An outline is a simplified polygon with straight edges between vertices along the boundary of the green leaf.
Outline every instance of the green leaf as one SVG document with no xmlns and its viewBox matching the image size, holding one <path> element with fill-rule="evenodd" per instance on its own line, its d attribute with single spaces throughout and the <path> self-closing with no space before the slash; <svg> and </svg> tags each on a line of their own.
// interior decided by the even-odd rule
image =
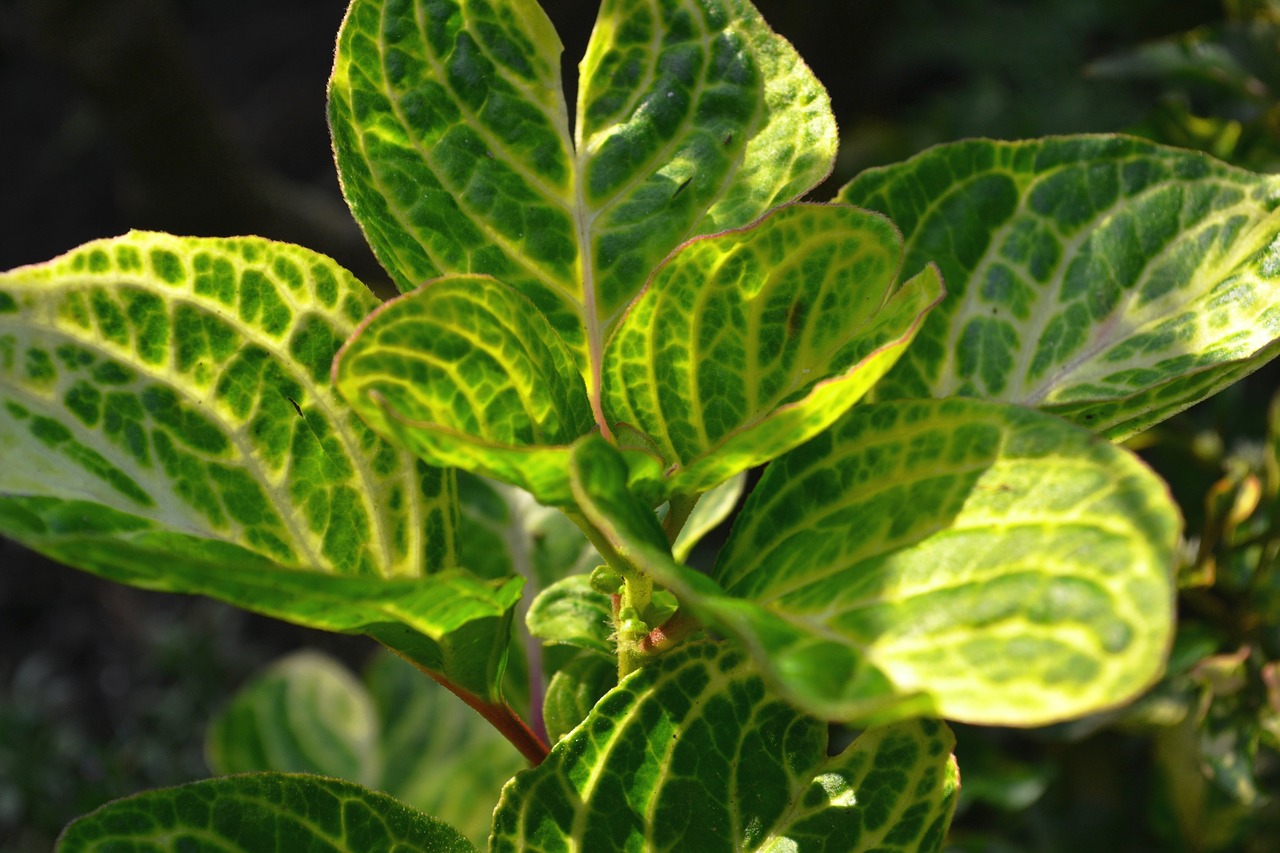
<svg viewBox="0 0 1280 853">
<path fill-rule="evenodd" d="M 631 0 L 604 2 L 583 65 L 575 140 L 571 141 L 560 71 L 561 43 L 537 4 L 502 0 L 433 3 L 356 0 L 343 23 L 330 90 L 330 117 L 344 193 L 375 251 L 404 291 L 440 275 L 484 272 L 512 285 L 538 306 L 573 353 L 595 398 L 604 339 L 659 261 L 688 238 L 743 225 L 810 189 L 830 171 L 836 149 L 835 126 L 825 91 L 789 45 L 769 29 L 749 2 L 712 0 L 691 6 Z"/>
<path fill-rule="evenodd" d="M 915 345 L 875 391 L 877 398 L 967 395 L 1038 406 L 1117 440 L 1132 435 L 1229 385 L 1275 356 L 1280 335 L 1280 213 L 1280 178 L 1249 173 L 1196 154 L 1117 136 L 1080 136 L 1021 142 L 966 141 L 937 147 L 903 163 L 863 173 L 839 193 L 839 200 L 883 212 L 902 228 L 907 240 L 907 273 L 936 261 L 951 295 L 926 322 Z"/>
<path fill-rule="evenodd" d="M 374 789 L 382 789 L 382 756 L 378 748 L 379 723 L 374 706 L 362 684 L 339 662 L 316 651 L 303 650 L 278 661 L 243 688 L 212 719 L 206 732 L 205 751 L 207 764 L 217 775 L 268 770 L 318 774 L 346 779 Z"/>
<path fill-rule="evenodd" d="M 164 530 L 147 520 L 91 503 L 50 498 L 0 497 L 0 532 L 54 559 L 118 582 L 160 591 L 207 595 L 252 611 L 316 629 L 368 635 L 394 649 L 432 673 L 445 677 L 461 690 L 487 702 L 498 703 L 511 620 L 523 583 L 517 578 L 486 582 L 460 570 L 448 570 L 418 579 L 353 578 L 284 568 L 235 545 Z"/>
<path fill-rule="evenodd" d="M 0 293 L 9 309 L 0 313 L 0 448 L 7 462 L 0 474 L 0 494 L 72 498 L 122 509 L 166 528 L 241 546 L 283 565 L 335 574 L 377 577 L 417 576 L 456 563 L 456 513 L 452 477 L 420 466 L 376 437 L 329 386 L 329 366 L 337 349 L 377 301 L 367 289 L 329 259 L 299 247 L 253 238 L 199 239 L 135 232 L 122 238 L 92 242 L 52 261 L 0 274 Z"/>
<path fill-rule="evenodd" d="M 508 783 L 494 817 L 491 853 L 561 850 L 645 850 L 752 851 L 810 849 L 841 851 L 933 851 L 941 848 L 954 805 L 958 783 L 950 731 L 938 721 L 914 721 L 868 731 L 838 756 L 827 756 L 827 724 L 799 713 L 769 688 L 745 656 L 724 644 L 693 643 L 628 676 L 555 748 L 545 762 Z"/>
<path fill-rule="evenodd" d="M 816 714 L 843 719 L 921 711 L 980 724 L 1039 725 L 1101 710 L 1128 701 L 1159 678 L 1173 631 L 1173 568 L 1181 521 L 1163 483 L 1129 453 L 1055 418 L 1018 407 L 954 398 L 857 406 L 831 430 L 770 466 L 739 517 L 712 574 L 726 594 L 701 602 L 705 616 L 739 636 L 799 703 Z"/>
<path fill-rule="evenodd" d="M 545 642 L 565 644 L 600 653 L 612 659 L 615 644 L 610 640 L 613 629 L 613 614 L 609 596 L 592 588 L 589 575 L 577 574 L 560 580 L 543 590 L 533 601 L 526 618 L 530 633 Z"/>
<path fill-rule="evenodd" d="M 700 541 L 729 517 L 742 495 L 746 482 L 746 472 L 742 472 L 702 495 L 688 517 L 672 546 L 673 554 L 678 561 L 685 561 Z"/>
<path fill-rule="evenodd" d="M 668 470 L 667 494 L 698 494 L 741 471 L 780 455 L 828 426 L 884 375 L 914 336 L 926 312 L 942 297 L 942 286 L 933 268 L 898 287 L 901 241 L 890 221 L 848 206 L 796 205 L 777 210 L 752 228 L 693 241 L 672 256 L 655 275 L 609 343 L 605 358 L 604 411 L 610 422 L 624 422 L 653 438 Z"/>
<path fill-rule="evenodd" d="M 475 713 L 408 664 L 387 653 L 374 658 L 361 681 L 330 657 L 306 650 L 279 661 L 248 684 L 210 724 L 205 742 L 210 766 L 218 775 L 268 770 L 314 773 L 343 778 L 379 790 L 456 828 L 479 847 L 485 846 L 493 810 L 504 782 L 525 766 L 518 752 Z"/>
<path fill-rule="evenodd" d="M 485 584 L 444 568 L 457 565 L 457 505 L 453 473 L 426 467 L 380 440 L 336 394 L 328 382 L 333 354 L 377 300 L 333 261 L 304 249 L 255 238 L 195 239 L 136 232 L 125 237 L 91 243 L 55 260 L 0 275 L 0 291 L 10 309 L 0 314 L 0 445 L 7 463 L 0 472 L 0 532 L 69 565 L 146 588 L 209 595 L 248 609 L 318 629 L 370 634 L 485 701 L 496 702 L 517 581 Z"/>
<path fill-rule="evenodd" d="M 637 499 L 626 490 L 626 463 L 603 441 L 583 442 L 574 453 L 574 485 L 582 512 L 624 561 L 672 590 L 696 616 L 746 646 L 769 679 L 799 706 L 825 719 L 883 722 L 915 714 L 932 714 L 978 724 L 1040 725 L 1121 705 L 1151 684 L 1162 672 L 1173 629 L 1173 565 L 1181 521 L 1163 483 L 1130 454 L 1054 417 L 1019 407 L 956 399 L 858 405 L 828 431 L 770 465 L 739 517 L 710 578 L 674 563 Z"/>
<path fill-rule="evenodd" d="M 153 790 L 115 801 L 71 823 L 59 839 L 56 853 L 89 853 L 125 850 L 170 851 L 243 851 L 247 853 L 285 853 L 302 849 L 353 853 L 475 853 L 476 848 L 452 828 L 389 797 L 347 782 L 313 776 L 259 773 L 196 782 L 172 788 Z"/>
<path fill-rule="evenodd" d="M 582 722 L 603 696 L 617 684 L 618 672 L 616 659 L 584 651 L 555 672 L 546 690 L 543 708 L 543 718 L 548 736 L 553 744 Z"/>
<path fill-rule="evenodd" d="M 335 385 L 357 412 L 377 431 L 434 464 L 452 466 L 521 486 L 546 504 L 567 503 L 567 445 L 592 428 L 593 420 L 585 389 L 564 346 L 541 314 L 520 293 L 485 276 L 455 276 L 436 280 L 390 302 L 374 313 L 340 352 L 333 369 Z"/>
</svg>

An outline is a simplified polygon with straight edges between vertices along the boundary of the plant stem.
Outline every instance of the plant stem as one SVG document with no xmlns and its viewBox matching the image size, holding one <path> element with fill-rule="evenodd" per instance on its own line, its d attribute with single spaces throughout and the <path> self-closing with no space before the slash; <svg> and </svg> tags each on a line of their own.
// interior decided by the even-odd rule
<svg viewBox="0 0 1280 853">
<path fill-rule="evenodd" d="M 416 662 L 405 658 L 422 672 L 447 689 L 476 711 L 509 741 L 535 768 L 549 755 L 549 747 L 509 706 L 501 702 L 490 702 L 452 683 L 438 674 L 427 669 Z"/>
<path fill-rule="evenodd" d="M 680 610 L 661 625 L 651 630 L 638 644 L 639 651 L 648 656 L 654 656 L 666 652 L 703 627 L 697 619 L 684 610 Z"/>
</svg>

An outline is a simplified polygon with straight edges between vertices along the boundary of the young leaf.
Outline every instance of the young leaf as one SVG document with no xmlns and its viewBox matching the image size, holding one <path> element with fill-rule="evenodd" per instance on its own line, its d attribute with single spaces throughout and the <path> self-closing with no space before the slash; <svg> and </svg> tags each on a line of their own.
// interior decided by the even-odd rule
<svg viewBox="0 0 1280 853">
<path fill-rule="evenodd" d="M 477 849 L 456 830 L 389 797 L 348 782 L 314 776 L 271 773 L 255 773 L 197 782 L 172 788 L 154 790 L 117 800 L 69 824 L 59 839 L 56 853 L 105 853 L 116 850 L 180 851 L 197 850 L 241 850 L 256 853 L 283 853 L 300 850 L 324 850 L 339 853 L 477 853 Z"/>
<path fill-rule="evenodd" d="M 637 850 L 760 851 L 786 849 L 935 851 L 941 848 L 954 806 L 958 784 L 951 731 L 938 721 L 915 721 L 868 731 L 840 755 L 827 756 L 827 724 L 799 713 L 769 689 L 746 657 L 724 644 L 698 643 L 687 646 L 631 674 L 601 700 L 583 722 L 554 748 L 546 762 L 508 782 L 496 811 L 490 851 Z"/>
<path fill-rule="evenodd" d="M 370 292 L 333 261 L 305 249 L 255 238 L 195 239 L 136 232 L 124 237 L 90 243 L 52 261 L 0 274 L 0 438 L 7 463 L 0 472 L 0 494 L 65 497 L 121 509 L 176 531 L 239 545 L 278 563 L 327 573 L 376 577 L 417 576 L 456 563 L 456 507 L 451 476 L 421 467 L 374 436 L 329 386 L 329 364 L 356 324 L 377 302 Z"/>
<path fill-rule="evenodd" d="M 370 316 L 343 348 L 333 366 L 334 386 L 374 429 L 436 465 L 453 466 L 519 485 L 547 504 L 567 503 L 567 445 L 594 426 L 586 391 L 565 347 L 542 315 L 519 293 L 487 276 L 452 276 L 436 280 L 390 302 Z"/>
<path fill-rule="evenodd" d="M 444 568 L 457 565 L 457 508 L 453 473 L 425 467 L 381 441 L 338 397 L 327 381 L 333 354 L 377 300 L 333 261 L 304 249 L 255 238 L 196 239 L 135 232 L 123 238 L 92 242 L 60 258 L 0 275 L 0 443 L 6 463 L 0 471 L 0 532 L 64 563 L 147 588 L 209 595 L 251 610 L 317 628 L 370 634 L 479 698 L 496 703 L 509 622 L 519 583 L 485 584 Z"/>
<path fill-rule="evenodd" d="M 876 398 L 969 395 L 1038 406 L 1115 439 L 1125 438 L 1207 397 L 1259 367 L 1279 351 L 1280 301 L 1275 297 L 1280 271 L 1280 178 L 1249 173 L 1196 154 L 1122 137 L 1080 136 L 1021 142 L 968 141 L 939 146 L 900 164 L 867 171 L 842 190 L 838 200 L 886 213 L 907 236 L 907 272 L 936 261 L 952 295 L 928 319 L 915 345 L 875 391 Z"/>
<path fill-rule="evenodd" d="M 614 644 L 610 638 L 613 628 L 613 617 L 609 595 L 593 589 L 587 574 L 576 574 L 560 580 L 543 590 L 531 604 L 526 620 L 531 634 L 544 641 L 569 645 L 595 652 L 613 658 Z"/>
<path fill-rule="evenodd" d="M 802 706 L 832 719 L 927 709 L 947 718 L 985 724 L 1038 725 L 1097 711 L 1127 701 L 1159 677 L 1173 630 L 1173 568 L 1181 522 L 1163 483 L 1132 455 L 1056 418 L 1019 407 L 953 399 L 864 405 L 854 409 L 832 429 L 770 465 L 737 521 L 712 575 L 726 595 L 703 602 L 707 616 L 739 636 Z M 892 697 L 907 701 L 895 712 Z"/>
<path fill-rule="evenodd" d="M 610 340 L 605 358 L 604 413 L 611 422 L 623 421 L 653 438 L 671 471 L 666 484 L 667 494 L 698 494 L 741 471 L 780 455 L 828 426 L 888 370 L 914 336 L 924 315 L 942 296 L 942 285 L 932 267 L 899 287 L 900 237 L 887 219 L 851 207 L 830 205 L 795 205 L 778 210 L 748 229 L 692 241 L 666 260 Z"/>
<path fill-rule="evenodd" d="M 547 688 L 543 709 L 543 717 L 550 743 L 556 743 L 583 721 L 604 695 L 617 685 L 618 669 L 615 658 L 584 651 L 555 672 Z"/>
<path fill-rule="evenodd" d="M 324 655 L 303 651 L 283 659 L 252 681 L 211 721 L 205 742 L 210 767 L 220 775 L 268 770 L 315 773 L 347 779 L 387 794 L 458 829 L 479 847 L 485 846 L 493 810 L 504 782 L 525 766 L 518 752 L 477 715 L 403 661 L 388 653 L 377 656 L 367 669 L 362 683 L 340 664 Z"/>
<path fill-rule="evenodd" d="M 343 189 L 375 252 L 405 291 L 441 274 L 478 273 L 493 275 L 530 297 L 571 350 L 596 399 L 603 341 L 658 262 L 689 237 L 741 226 L 810 189 L 830 171 L 835 151 L 835 127 L 825 91 L 789 45 L 772 31 L 745 0 L 711 0 L 690 6 L 637 0 L 603 2 L 582 70 L 575 140 L 571 142 L 560 71 L 561 43 L 537 4 L 504 0 L 433 3 L 355 0 L 343 22 L 330 90 L 330 117 Z"/>
</svg>

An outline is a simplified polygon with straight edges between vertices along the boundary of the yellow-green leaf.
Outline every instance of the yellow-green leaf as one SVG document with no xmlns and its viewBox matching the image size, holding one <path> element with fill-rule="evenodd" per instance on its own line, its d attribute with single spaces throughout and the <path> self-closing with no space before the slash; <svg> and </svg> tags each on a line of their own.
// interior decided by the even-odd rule
<svg viewBox="0 0 1280 853">
<path fill-rule="evenodd" d="M 838 200 L 880 211 L 902 228 L 907 241 L 907 273 L 936 262 L 951 294 L 925 324 L 915 345 L 875 391 L 876 398 L 965 395 L 1038 406 L 1117 440 L 1132 435 L 1235 382 L 1280 353 L 1280 178 L 1231 168 L 1204 155 L 1115 136 L 1077 136 L 1018 142 L 968 141 L 939 146 L 902 163 L 865 172 L 840 192 Z"/>
</svg>

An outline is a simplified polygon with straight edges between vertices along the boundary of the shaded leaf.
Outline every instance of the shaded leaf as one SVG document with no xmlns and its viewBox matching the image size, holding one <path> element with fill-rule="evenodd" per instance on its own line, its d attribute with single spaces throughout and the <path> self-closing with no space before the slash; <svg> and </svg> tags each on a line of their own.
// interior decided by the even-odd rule
<svg viewBox="0 0 1280 853">
<path fill-rule="evenodd" d="M 529 599 L 558 579 L 587 571 L 601 561 L 580 529 L 560 511 L 537 503 L 526 491 L 460 471 L 458 485 L 461 508 L 460 540 L 462 545 L 462 559 L 468 570 L 486 577 L 500 578 L 514 575 L 526 577 L 525 596 Z"/>
<path fill-rule="evenodd" d="M 483 581 L 461 570 L 444 571 L 419 579 L 355 578 L 284 568 L 235 545 L 167 531 L 144 519 L 86 502 L 0 496 L 0 531 L 52 558 L 115 581 L 154 590 L 208 595 L 252 611 L 316 629 L 368 635 L 393 648 L 431 672 L 448 678 L 460 689 L 490 703 L 502 701 L 497 685 L 504 668 L 511 618 L 520 595 L 521 580 Z"/>
<path fill-rule="evenodd" d="M 625 422 L 651 437 L 670 472 L 665 487 L 668 494 L 698 494 L 741 471 L 767 461 L 824 429 L 869 389 L 896 360 L 913 337 L 925 313 L 942 297 L 942 285 L 932 268 L 899 287 L 900 240 L 892 224 L 881 217 L 850 207 L 830 205 L 795 205 L 778 210 L 748 229 L 692 241 L 663 264 L 609 342 L 605 358 L 604 413 L 611 422 Z"/>
<path fill-rule="evenodd" d="M 344 781 L 304 775 L 257 773 L 196 782 L 181 786 L 145 792 L 113 802 L 69 824 L 58 841 L 57 853 L 87 853 L 127 849 L 155 851 L 243 851 L 247 853 L 286 853 L 290 851 L 320 849 L 342 853 L 472 853 L 476 850 L 458 831 L 387 796 Z"/>
<path fill-rule="evenodd" d="M 570 660 L 554 674 L 547 688 L 543 709 L 543 717 L 548 736 L 553 744 L 582 722 L 603 696 L 617 684 L 617 665 L 614 658 L 585 652 Z"/>
<path fill-rule="evenodd" d="M 480 848 L 486 844 L 492 812 L 504 782 L 526 765 L 517 751 L 478 715 L 406 663 L 386 653 L 376 657 L 360 681 L 333 658 L 305 650 L 277 662 L 242 689 L 211 723 L 205 741 L 210 767 L 219 774 L 272 770 L 309 772 L 346 779 L 383 792 L 458 829 Z"/>
<path fill-rule="evenodd" d="M 310 773 L 340 778 L 382 791 L 382 755 L 378 747 L 380 720 L 364 686 L 341 664 L 320 652 L 303 650 L 278 661 L 237 692 L 226 706 L 210 720 L 205 739 L 205 756 L 210 769 L 218 775 L 255 771 Z"/>
<path fill-rule="evenodd" d="M 1008 143 L 979 140 L 939 146 L 903 163 L 863 173 L 839 193 L 839 200 L 886 213 L 902 229 L 907 241 L 907 273 L 936 261 L 951 295 L 926 322 L 915 345 L 875 391 L 876 398 L 969 395 L 1039 406 L 1116 440 L 1132 435 L 1229 385 L 1273 357 L 1280 332 L 1280 301 L 1275 296 L 1280 269 L 1280 178 L 1234 169 L 1201 155 L 1123 137 L 1081 136 Z"/>
<path fill-rule="evenodd" d="M 702 495 L 688 517 L 672 546 L 673 554 L 678 561 L 685 561 L 700 541 L 727 519 L 737 505 L 745 487 L 746 479 L 746 472 L 742 472 Z"/>
<path fill-rule="evenodd" d="M 697 643 L 686 646 L 626 677 L 552 752 L 544 764 L 513 779 L 504 790 L 495 818 L 490 851 L 599 850 L 645 850 L 754 851 L 810 848 L 837 851 L 940 850 L 951 815 L 959 779 L 950 753 L 954 740 L 946 726 L 936 721 L 915 721 L 868 731 L 837 757 L 826 755 L 827 724 L 799 713 L 772 691 L 743 654 L 723 644 Z"/>
<path fill-rule="evenodd" d="M 579 574 L 562 579 L 543 590 L 532 603 L 526 619 L 531 635 L 543 641 L 570 645 L 612 657 L 615 645 L 610 639 L 613 629 L 612 609 L 609 596 L 593 589 L 587 575 Z"/>
</svg>

